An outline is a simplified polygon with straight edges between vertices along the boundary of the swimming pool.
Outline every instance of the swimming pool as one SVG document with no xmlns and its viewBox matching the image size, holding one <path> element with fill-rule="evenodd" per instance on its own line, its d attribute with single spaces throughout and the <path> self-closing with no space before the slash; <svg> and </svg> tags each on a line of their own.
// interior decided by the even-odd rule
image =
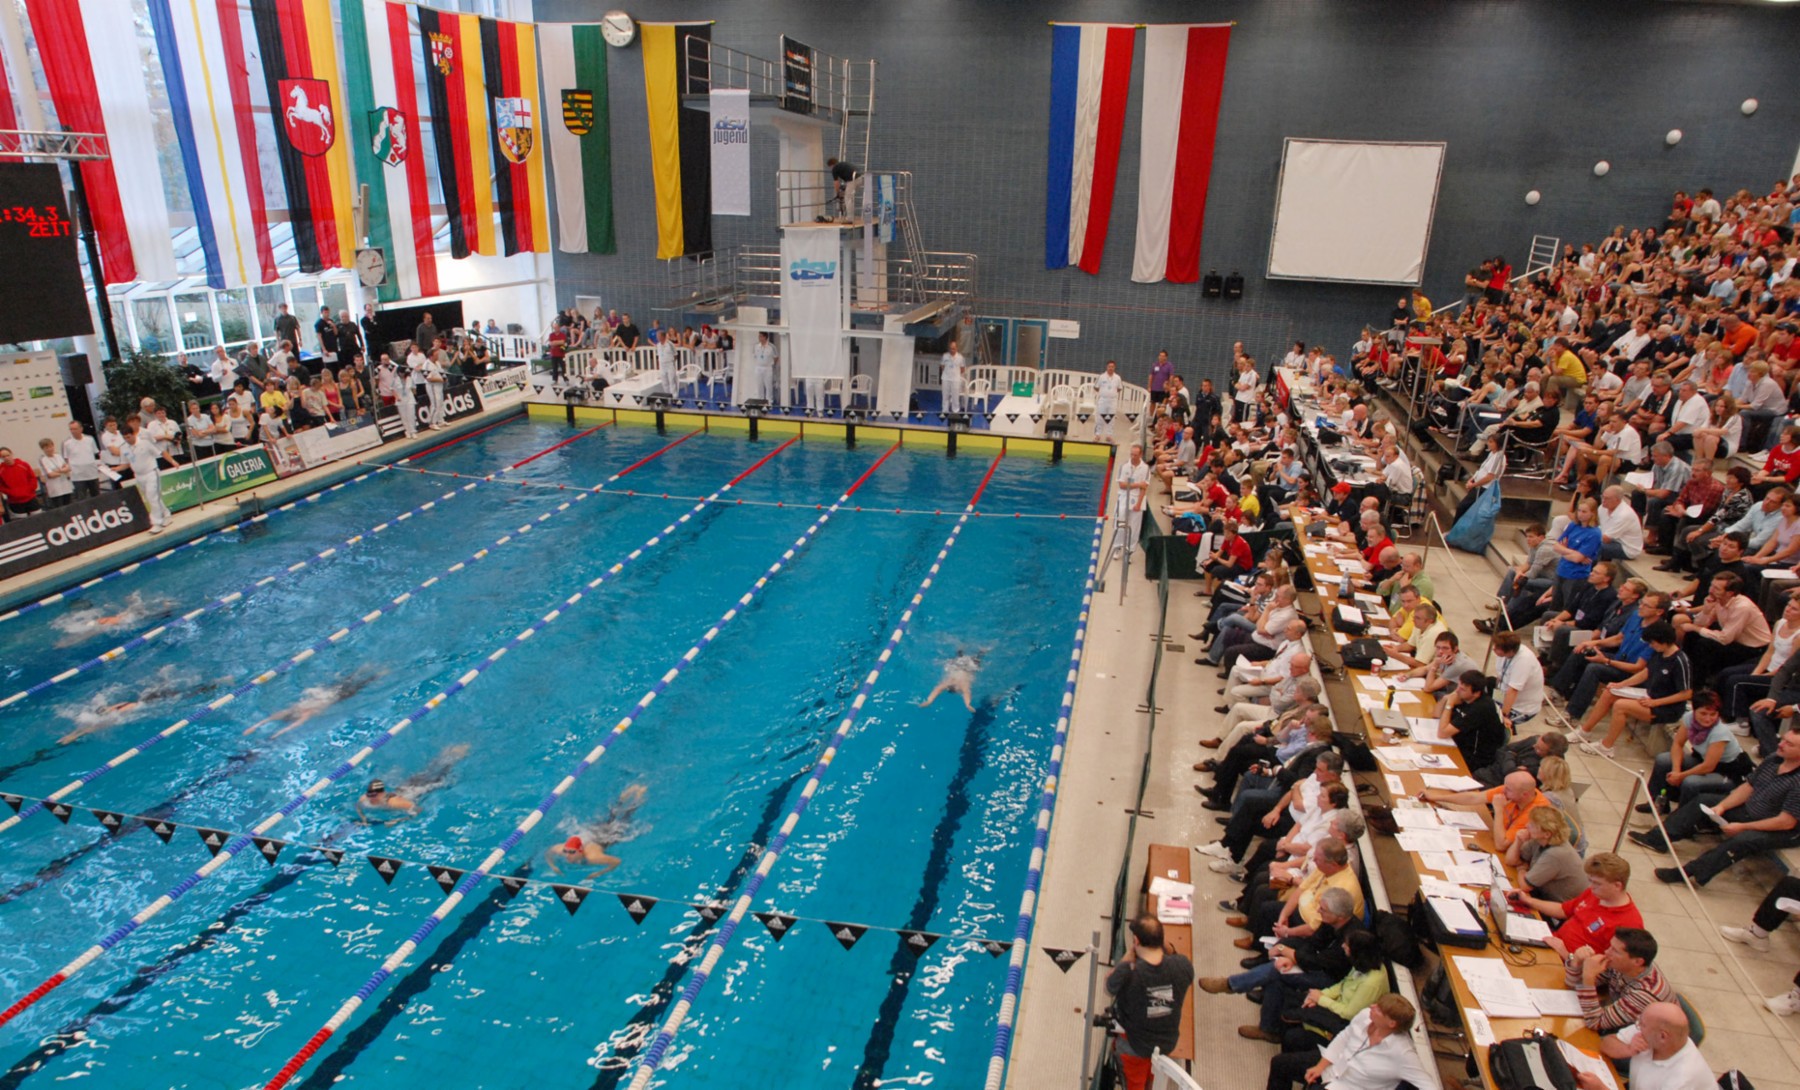
<svg viewBox="0 0 1800 1090">
<path fill-rule="evenodd" d="M 41 812 L 0 833 L 0 1005 L 10 1004 L 184 879 L 190 888 L 0 1030 L 0 1088 L 90 1076 L 109 1088 L 263 1086 L 446 900 L 432 869 L 455 868 L 468 894 L 299 1070 L 294 1085 L 626 1086 L 703 954 L 817 773 L 819 782 L 750 906 L 777 926 L 745 916 L 660 1059 L 658 1085 L 733 1086 L 767 1076 L 793 1087 L 981 1086 L 1006 976 L 1011 938 L 1094 532 L 1101 463 L 911 448 L 619 426 L 582 429 L 520 418 L 501 426 L 0 625 L 0 693 L 28 691 L 177 614 L 206 612 L 0 710 L 0 791 L 39 799 L 172 724 L 189 724 L 67 795 L 68 823 Z M 545 851 L 601 814 L 632 784 L 645 801 L 612 834 L 620 863 L 584 893 L 558 890 L 594 867 L 551 875 Z M 360 825 L 352 804 L 371 777 L 397 786 L 460 744 L 469 752 L 411 821 Z M 198 829 L 236 837 L 310 791 L 267 831 L 272 863 L 252 844 L 197 883 L 189 876 L 213 859 Z M 918 708 L 951 659 L 979 654 L 972 713 L 954 693 Z M 554 803 L 492 870 L 523 885 L 468 876 L 532 811 Z M 131 818 L 109 832 L 90 809 L 182 823 L 162 834 Z M 888 657 L 892 634 L 938 557 L 943 561 Z M 345 686 L 337 703 L 281 733 L 332 685 Z M 827 766 L 818 758 L 854 707 L 855 724 Z M 898 931 L 943 935 L 915 956 Z M 606 740 L 606 752 L 572 783 L 564 778 Z M 979 489 L 981 516 L 950 531 Z M 394 860 L 390 885 L 367 858 Z"/>
</svg>

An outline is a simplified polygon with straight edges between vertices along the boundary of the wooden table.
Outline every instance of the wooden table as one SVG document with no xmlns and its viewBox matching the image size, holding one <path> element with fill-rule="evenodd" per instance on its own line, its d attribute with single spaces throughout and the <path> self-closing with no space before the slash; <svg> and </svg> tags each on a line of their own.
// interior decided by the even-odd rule
<svg viewBox="0 0 1800 1090">
<path fill-rule="evenodd" d="M 1151 844 L 1148 849 L 1148 861 L 1140 889 L 1144 899 L 1144 911 L 1152 915 L 1158 912 L 1160 898 L 1149 893 L 1150 882 L 1153 877 L 1163 877 L 1191 885 L 1190 850 L 1187 846 Z M 1173 1059 L 1189 1063 L 1195 1058 L 1195 1019 L 1199 1010 L 1194 995 L 1194 986 L 1190 983 L 1184 1006 L 1185 1016 L 1181 1019 L 1179 1040 L 1174 1049 L 1167 1054 Z M 1165 951 L 1181 954 L 1193 960 L 1193 930 L 1191 924 L 1163 924 Z"/>
<path fill-rule="evenodd" d="M 1495 1040 L 1506 1040 L 1538 1027 L 1587 1052 L 1596 1053 L 1599 1037 L 1577 1017 L 1558 1016 L 1528 1019 L 1490 1018 Z M 1331 557 L 1304 553 L 1310 543 L 1305 517 L 1295 519 L 1295 530 L 1324 607 L 1328 629 L 1340 595 L 1343 572 Z M 1535 965 L 1509 964 L 1510 973 L 1531 988 L 1563 989 L 1564 973 L 1559 957 L 1546 948 L 1526 947 L 1524 953 L 1511 961 L 1535 959 Z M 1480 1009 L 1468 983 L 1451 958 L 1456 956 L 1498 960 L 1509 959 L 1497 935 L 1483 949 L 1446 948 L 1442 951 L 1448 976 L 1467 1025 L 1467 1012 Z M 1425 788 L 1422 770 L 1387 771 L 1384 766 L 1378 787 L 1391 805 L 1397 793 L 1390 789 L 1389 777 L 1398 778 L 1400 798 L 1417 798 Z M 1436 717 L 1437 701 L 1425 694 L 1416 694 L 1424 699 L 1407 706 L 1397 700 L 1395 706 L 1411 717 Z M 1465 848 L 1495 853 L 1491 833 L 1485 830 L 1475 835 L 1465 834 Z M 1375 745 L 1384 739 L 1367 709 L 1360 709 L 1363 733 Z M 1427 867 L 1417 853 L 1404 853 L 1415 874 L 1444 878 L 1444 874 Z M 1492 1087 L 1485 1048 L 1473 1047 L 1473 1033 L 1469 1037 L 1483 1081 Z M 1469 773 L 1460 753 L 1456 748 L 1422 747 L 1449 756 L 1461 775 Z M 1358 679 L 1371 676 L 1369 671 L 1345 669 L 1357 694 L 1369 692 Z M 1372 592 L 1367 586 L 1357 587 L 1354 573 L 1352 591 Z M 1509 876 L 1518 885 L 1522 876 L 1510 868 Z M 1352 598 L 1344 604 L 1357 605 Z"/>
</svg>

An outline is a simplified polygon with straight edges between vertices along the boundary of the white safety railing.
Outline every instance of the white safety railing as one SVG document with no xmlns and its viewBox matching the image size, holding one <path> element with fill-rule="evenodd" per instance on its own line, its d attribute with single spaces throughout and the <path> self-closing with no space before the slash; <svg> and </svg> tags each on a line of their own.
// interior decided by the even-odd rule
<svg viewBox="0 0 1800 1090">
<path fill-rule="evenodd" d="M 538 357 L 540 349 L 539 342 L 534 338 L 518 334 L 490 334 L 483 334 L 483 339 L 487 344 L 491 353 L 499 360 L 509 362 L 524 362 Z"/>
<path fill-rule="evenodd" d="M 621 381 L 634 375 L 660 369 L 655 346 L 641 345 L 633 349 L 615 348 L 581 349 L 568 352 L 564 358 L 569 377 L 584 379 L 603 377 L 610 383 Z M 733 375 L 735 363 L 735 350 L 678 348 L 675 353 L 678 372 L 697 366 L 701 382 L 709 385 L 729 383 Z"/>
</svg>

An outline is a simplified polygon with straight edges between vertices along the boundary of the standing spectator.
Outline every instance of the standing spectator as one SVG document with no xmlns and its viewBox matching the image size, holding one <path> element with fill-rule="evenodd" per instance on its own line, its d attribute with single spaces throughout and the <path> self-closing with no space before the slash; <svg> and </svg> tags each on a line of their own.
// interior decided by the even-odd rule
<svg viewBox="0 0 1800 1090">
<path fill-rule="evenodd" d="M 1159 405 L 1165 398 L 1167 380 L 1174 373 L 1167 349 L 1159 351 L 1158 357 L 1149 372 L 1148 384 L 1151 406 Z"/>
<path fill-rule="evenodd" d="M 40 453 L 39 464 L 42 474 L 47 507 L 53 508 L 65 506 L 71 502 L 73 489 L 70 478 L 70 468 L 66 460 L 59 454 L 53 440 L 46 438 L 39 441 Z"/>
<path fill-rule="evenodd" d="M 560 384 L 565 378 L 565 358 L 569 341 L 569 331 L 566 317 L 559 316 L 553 324 L 544 344 L 545 354 L 550 361 L 551 382 Z"/>
<path fill-rule="evenodd" d="M 279 303 L 274 321 L 274 328 L 277 344 L 291 353 L 300 343 L 300 327 L 298 319 L 290 313 L 288 303 Z"/>
<path fill-rule="evenodd" d="M 70 472 L 69 478 L 76 498 L 97 498 L 99 491 L 99 449 L 93 437 L 86 435 L 80 422 L 71 420 L 68 426 L 70 435 L 62 443 L 62 456 L 68 464 Z"/>
<path fill-rule="evenodd" d="M 416 327 L 413 340 L 421 352 L 428 351 L 435 343 L 439 335 L 439 331 L 433 320 L 433 315 L 429 312 L 425 312 L 420 322 Z"/>
<path fill-rule="evenodd" d="M 0 447 L 0 497 L 4 498 L 6 511 L 12 518 L 35 513 L 41 509 L 38 500 L 39 482 L 37 474 L 30 464 L 21 459 L 15 458 L 10 448 Z"/>
<path fill-rule="evenodd" d="M 1166 950 L 1162 925 L 1154 916 L 1145 914 L 1132 921 L 1130 928 L 1133 950 L 1117 962 L 1105 981 L 1106 992 L 1113 997 L 1113 1013 L 1120 1037 L 1116 1047 L 1128 1090 L 1145 1090 L 1151 1073 L 1150 1057 L 1156 1052 L 1169 1053 L 1178 1042 L 1186 997 L 1194 981 L 1194 967 L 1187 957 Z"/>
<path fill-rule="evenodd" d="M 337 328 L 329 306 L 321 307 L 319 316 L 314 325 L 315 336 L 319 342 L 321 363 L 325 368 L 336 369 L 339 351 Z"/>
</svg>

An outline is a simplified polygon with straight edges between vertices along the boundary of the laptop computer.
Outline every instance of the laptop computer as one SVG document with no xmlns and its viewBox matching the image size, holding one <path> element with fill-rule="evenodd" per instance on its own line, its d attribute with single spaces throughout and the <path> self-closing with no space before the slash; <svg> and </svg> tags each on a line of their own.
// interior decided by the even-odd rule
<svg viewBox="0 0 1800 1090">
<path fill-rule="evenodd" d="M 1506 891 L 1497 875 L 1490 885 L 1488 896 L 1489 910 L 1497 933 L 1507 942 L 1524 946 L 1547 947 L 1552 931 L 1547 923 L 1538 918 L 1513 909 L 1506 896 Z"/>
</svg>

